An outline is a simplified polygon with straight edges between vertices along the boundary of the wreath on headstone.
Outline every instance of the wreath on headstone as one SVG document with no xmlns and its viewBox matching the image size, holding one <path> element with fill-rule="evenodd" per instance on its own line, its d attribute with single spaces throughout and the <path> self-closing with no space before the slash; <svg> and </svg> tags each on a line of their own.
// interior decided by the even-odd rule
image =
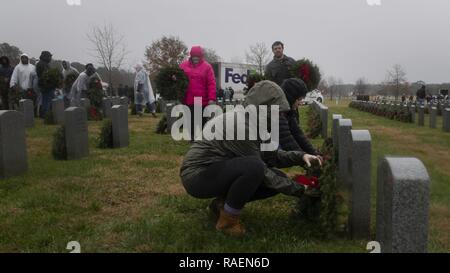
<svg viewBox="0 0 450 273">
<path fill-rule="evenodd" d="M 110 119 L 106 119 L 103 123 L 98 140 L 98 148 L 104 149 L 113 148 L 113 139 L 112 126 L 112 122 Z"/>
<path fill-rule="evenodd" d="M 89 88 L 86 95 L 87 97 L 90 101 L 90 106 L 88 110 L 87 111 L 88 116 L 88 120 L 91 120 L 98 121 L 103 119 L 103 117 L 101 109 L 104 95 L 102 86 L 101 81 L 98 77 L 92 77 L 89 82 Z"/>
<path fill-rule="evenodd" d="M 317 88 L 321 79 L 321 75 L 319 67 L 311 61 L 309 59 L 303 58 L 303 59 L 296 61 L 294 65 L 292 65 L 290 69 L 291 75 L 292 77 L 302 79 L 305 83 L 309 91 L 311 91 Z"/>
<path fill-rule="evenodd" d="M 167 101 L 182 101 L 184 97 L 187 87 L 188 89 L 189 81 L 186 75 L 183 70 L 178 67 L 171 66 L 167 67 L 161 69 L 156 77 L 155 81 L 156 85 L 156 88 L 161 96 L 163 98 Z"/>
<path fill-rule="evenodd" d="M 320 150 L 324 160 L 322 168 L 321 169 L 318 163 L 314 163 L 311 167 L 307 169 L 306 175 L 302 176 L 298 176 L 294 179 L 299 183 L 303 181 L 311 181 L 317 183 L 312 185 L 320 188 L 321 193 L 320 197 L 314 197 L 303 195 L 299 200 L 296 207 L 296 211 L 298 219 L 309 222 L 314 225 L 315 231 L 319 234 L 326 237 L 338 230 L 339 217 L 342 216 L 346 217 L 345 206 L 343 197 L 338 193 L 337 174 L 337 163 L 333 158 L 333 148 L 332 139 L 328 138 L 324 142 Z"/>
<path fill-rule="evenodd" d="M 159 134 L 165 134 L 167 129 L 167 119 L 166 115 L 163 115 L 160 121 L 159 121 L 156 129 L 156 133 Z"/>
<path fill-rule="evenodd" d="M 65 133 L 65 128 L 66 127 L 62 126 L 57 129 L 53 136 L 52 153 L 53 158 L 57 160 L 67 160 L 67 151 Z"/>
<path fill-rule="evenodd" d="M 319 113 L 318 113 L 312 109 L 312 106 L 309 106 L 306 113 L 307 119 L 307 137 L 312 139 L 317 138 L 320 134 L 322 130 L 322 124 L 321 119 Z"/>
</svg>

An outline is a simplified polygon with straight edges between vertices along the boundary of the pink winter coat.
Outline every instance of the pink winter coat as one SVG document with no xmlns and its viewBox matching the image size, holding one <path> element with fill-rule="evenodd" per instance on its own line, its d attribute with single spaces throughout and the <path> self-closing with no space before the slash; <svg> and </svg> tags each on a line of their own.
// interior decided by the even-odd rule
<svg viewBox="0 0 450 273">
<path fill-rule="evenodd" d="M 199 64 L 194 65 L 189 58 L 180 65 L 180 69 L 183 69 L 189 80 L 189 84 L 185 95 L 183 103 L 186 105 L 194 105 L 194 97 L 202 97 L 202 104 L 203 106 L 207 105 L 209 101 L 216 101 L 216 83 L 213 69 L 211 65 L 203 59 L 203 49 L 199 46 L 193 46 L 189 55 L 194 56 L 200 56 L 201 60 Z"/>
</svg>

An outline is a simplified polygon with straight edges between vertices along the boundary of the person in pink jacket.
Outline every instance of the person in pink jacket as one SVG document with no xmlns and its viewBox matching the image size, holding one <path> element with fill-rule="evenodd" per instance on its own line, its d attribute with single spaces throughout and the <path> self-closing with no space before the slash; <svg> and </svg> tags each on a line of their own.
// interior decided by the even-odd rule
<svg viewBox="0 0 450 273">
<path fill-rule="evenodd" d="M 189 80 L 189 84 L 184 97 L 183 103 L 189 107 L 191 111 L 191 119 L 193 122 L 194 104 L 194 97 L 202 97 L 202 106 L 203 108 L 210 104 L 214 104 L 216 101 L 216 82 L 214 72 L 212 66 L 203 59 L 203 49 L 199 46 L 192 46 L 190 53 L 190 58 L 182 63 L 180 67 L 185 73 Z M 193 140 L 193 134 L 194 130 L 191 130 L 191 140 Z M 203 125 L 205 124 L 206 120 L 202 120 Z M 194 125 L 192 121 L 192 129 Z"/>
</svg>

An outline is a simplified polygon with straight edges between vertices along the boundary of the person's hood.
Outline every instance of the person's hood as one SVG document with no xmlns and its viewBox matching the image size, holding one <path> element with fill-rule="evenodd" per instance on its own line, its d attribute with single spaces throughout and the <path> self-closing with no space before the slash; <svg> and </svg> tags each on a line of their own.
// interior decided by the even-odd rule
<svg viewBox="0 0 450 273">
<path fill-rule="evenodd" d="M 67 67 L 67 71 L 68 70 L 70 70 L 71 66 L 71 62 L 66 60 L 63 61 L 67 64 L 68 69 Z M 66 70 L 62 65 L 62 62 L 61 65 L 64 71 L 65 70 Z"/>
<path fill-rule="evenodd" d="M 201 64 L 204 60 L 204 54 L 203 50 L 201 46 L 193 46 L 190 51 L 190 58 L 194 57 L 192 56 L 200 57 L 200 62 Z"/>
<path fill-rule="evenodd" d="M 272 105 L 279 105 L 279 112 L 289 111 L 291 107 L 288 102 L 282 89 L 275 83 L 271 81 L 265 80 L 257 83 L 249 90 L 245 98 L 244 105 L 253 105 L 257 106 L 262 105 L 266 105 L 270 107 Z"/>
<path fill-rule="evenodd" d="M 289 78 L 291 79 L 287 79 L 282 83 L 281 88 L 282 88 L 289 103 L 289 105 L 293 105 L 296 100 L 302 97 L 305 97 L 308 91 L 306 85 L 303 80 L 296 78 Z"/>
<path fill-rule="evenodd" d="M 144 67 L 140 64 L 136 64 L 135 69 L 137 73 L 141 71 L 143 68 Z"/>
<path fill-rule="evenodd" d="M 199 58 L 203 58 L 204 55 L 203 50 L 201 46 L 194 46 L 191 48 L 190 55 L 191 57 L 196 56 L 201 57 Z"/>
<path fill-rule="evenodd" d="M 23 53 L 20 55 L 19 65 L 24 65 L 26 64 L 22 64 L 21 58 L 23 57 L 27 57 L 28 59 L 28 64 L 26 65 L 29 65 L 31 61 L 28 55 L 29 54 Z"/>
<path fill-rule="evenodd" d="M 48 63 L 50 58 L 52 57 L 52 54 L 48 51 L 42 51 L 42 52 L 39 58 L 40 60 Z"/>
<path fill-rule="evenodd" d="M 6 56 L 1 56 L 0 59 L 0 64 L 4 65 L 3 64 L 2 60 L 5 60 L 6 61 L 6 65 L 7 67 L 10 66 L 10 61 L 8 57 Z"/>
</svg>

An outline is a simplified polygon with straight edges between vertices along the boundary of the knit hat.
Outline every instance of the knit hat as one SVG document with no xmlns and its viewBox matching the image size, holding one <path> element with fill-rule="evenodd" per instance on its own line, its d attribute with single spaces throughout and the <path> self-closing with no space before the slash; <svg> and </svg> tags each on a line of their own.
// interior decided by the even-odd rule
<svg viewBox="0 0 450 273">
<path fill-rule="evenodd" d="M 305 97 L 308 91 L 308 90 L 305 83 L 300 79 L 296 78 L 292 78 L 284 80 L 281 86 L 289 103 L 289 105 L 293 105 L 294 103 L 297 99 Z"/>
</svg>

